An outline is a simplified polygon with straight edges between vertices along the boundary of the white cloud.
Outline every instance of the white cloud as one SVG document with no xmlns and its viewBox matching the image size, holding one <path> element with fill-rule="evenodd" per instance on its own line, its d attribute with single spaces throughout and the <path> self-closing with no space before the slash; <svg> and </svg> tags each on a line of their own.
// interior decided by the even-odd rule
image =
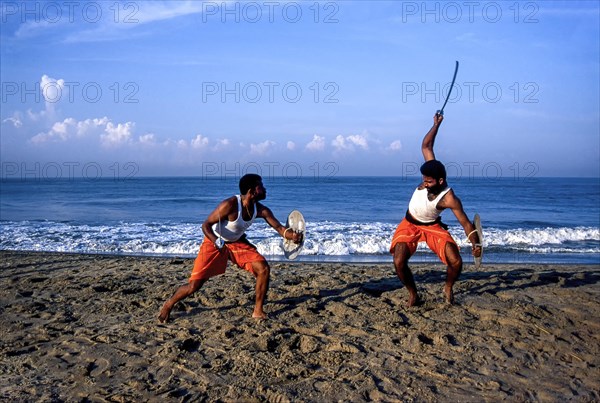
<svg viewBox="0 0 600 403">
<path fill-rule="evenodd" d="M 109 122 L 109 120 L 106 116 L 102 118 L 86 119 L 87 120 L 77 122 L 77 136 L 81 137 L 89 134 L 90 133 L 94 133 L 97 129 L 102 127 L 106 128 L 106 127 Z"/>
<path fill-rule="evenodd" d="M 399 151 L 402 149 L 402 145 L 400 140 L 394 140 L 387 148 L 387 150 L 392 151 Z"/>
<path fill-rule="evenodd" d="M 288 141 L 286 146 L 288 150 L 293 151 L 296 149 L 296 144 L 292 141 Z"/>
<path fill-rule="evenodd" d="M 41 77 L 40 84 L 40 88 L 43 96 L 46 102 L 52 104 L 59 102 L 63 98 L 63 94 L 65 90 L 65 83 L 64 79 L 55 79 L 48 76 L 45 74 Z"/>
<path fill-rule="evenodd" d="M 75 126 L 76 122 L 73 118 L 68 118 L 61 122 L 56 122 L 52 127 L 50 133 L 57 136 L 62 140 L 66 140 L 69 134 L 68 129 Z"/>
<path fill-rule="evenodd" d="M 177 2 L 167 1 L 162 2 L 156 1 L 139 3 L 140 6 L 138 10 L 134 15 L 132 12 L 132 18 L 136 23 L 145 24 L 157 21 L 161 21 L 202 12 L 203 6 L 202 2 L 190 1 Z"/>
<path fill-rule="evenodd" d="M 191 140 L 190 144 L 192 148 L 197 149 L 202 149 L 207 147 L 209 142 L 208 138 L 203 136 L 199 133 L 195 138 Z"/>
<path fill-rule="evenodd" d="M 155 134 L 149 133 L 148 134 L 142 135 L 138 138 L 140 144 L 148 146 L 152 146 L 156 144 Z"/>
<path fill-rule="evenodd" d="M 369 146 L 368 141 L 366 137 L 361 135 L 352 135 L 345 137 L 339 134 L 332 142 L 331 144 L 336 151 L 354 151 L 356 147 L 362 148 L 364 150 L 368 150 Z"/>
<path fill-rule="evenodd" d="M 35 122 L 45 119 L 51 120 L 55 119 L 54 107 L 62 100 L 68 98 L 67 94 L 69 90 L 65 86 L 65 80 L 61 78 L 57 80 L 58 79 L 50 77 L 45 73 L 40 80 L 40 91 L 44 99 L 44 109 L 38 112 L 34 112 L 30 109 L 27 110 L 27 117 L 31 120 Z"/>
<path fill-rule="evenodd" d="M 41 78 L 39 83 L 41 92 L 45 102 L 45 109 L 38 112 L 31 111 L 31 109 L 27 110 L 27 115 L 30 120 L 34 121 L 38 121 L 43 118 L 53 119 L 55 115 L 55 105 L 62 100 L 67 98 L 67 94 L 68 92 L 65 86 L 65 80 L 52 78 L 45 74 Z"/>
<path fill-rule="evenodd" d="M 112 122 L 108 122 L 105 129 L 105 134 L 100 135 L 100 138 L 102 145 L 108 147 L 112 147 L 128 143 L 130 142 L 132 134 L 132 130 L 135 124 L 136 123 L 130 122 L 126 122 L 125 124 L 119 123 L 115 126 Z"/>
<path fill-rule="evenodd" d="M 350 144 L 346 143 L 345 139 L 342 135 L 338 135 L 331 143 L 333 147 L 337 150 L 346 150 L 350 149 Z"/>
<path fill-rule="evenodd" d="M 325 148 L 325 138 L 321 136 L 317 135 L 314 135 L 312 140 L 305 146 L 306 149 L 310 151 L 323 151 Z"/>
<path fill-rule="evenodd" d="M 147 1 L 143 2 L 133 2 L 119 8 L 118 16 L 115 7 L 110 5 L 108 1 L 104 7 L 103 3 L 95 3 L 103 6 L 102 14 L 111 18 L 102 18 L 98 23 L 83 25 L 87 27 L 94 25 L 93 29 L 78 29 L 71 33 L 65 38 L 65 42 L 69 43 L 106 41 L 128 39 L 134 36 L 146 35 L 143 31 L 136 33 L 131 32 L 135 30 L 139 31 L 140 27 L 157 22 L 165 21 L 188 15 L 199 14 L 203 12 L 204 2 L 194 1 Z"/>
<path fill-rule="evenodd" d="M 88 119 L 82 121 L 78 121 L 73 118 L 67 118 L 62 121 L 54 123 L 49 131 L 40 133 L 29 140 L 33 143 L 38 144 L 53 141 L 66 141 L 75 137 L 83 137 L 90 134 L 98 133 L 98 134 L 105 130 L 110 122 L 106 116 L 102 118 Z"/>
<path fill-rule="evenodd" d="M 39 120 L 45 116 L 46 116 L 47 112 L 48 112 L 47 109 L 41 111 L 37 113 L 32 111 L 30 109 L 27 110 L 27 115 L 30 120 L 34 121 L 34 122 Z"/>
<path fill-rule="evenodd" d="M 231 143 L 229 139 L 219 139 L 218 141 L 217 139 L 216 145 L 211 149 L 214 151 L 221 151 L 227 149 L 231 144 Z"/>
<path fill-rule="evenodd" d="M 30 37 L 34 37 L 38 35 L 41 35 L 52 29 L 57 30 L 60 26 L 64 26 L 59 21 L 55 23 L 51 23 L 50 21 L 43 18 L 37 18 L 34 20 L 27 21 L 19 25 L 19 28 L 15 32 L 15 37 L 21 39 L 26 39 Z"/>
<path fill-rule="evenodd" d="M 4 123 L 11 123 L 15 128 L 19 128 L 23 125 L 20 114 L 18 113 L 14 113 L 12 117 L 7 118 L 2 121 Z"/>
<path fill-rule="evenodd" d="M 202 13 L 206 7 L 201 1 L 150 1 L 121 3 L 101 2 L 91 2 L 87 4 L 81 4 L 74 2 L 67 7 L 59 3 L 52 3 L 47 7 L 45 3 L 39 3 L 41 7 L 32 7 L 30 15 L 34 17 L 20 23 L 14 34 L 15 38 L 20 39 L 52 37 L 56 35 L 62 35 L 66 43 L 85 42 L 95 42 L 111 40 L 130 39 L 133 31 L 147 24 L 174 19 L 183 16 Z M 22 18 L 22 12 L 12 14 L 2 15 L 3 19 L 13 22 Z M 0 10 L 1 14 L 6 10 Z"/>
<path fill-rule="evenodd" d="M 353 144 L 365 150 L 369 150 L 369 146 L 368 141 L 366 137 L 361 135 L 352 135 L 347 137 L 348 140 Z"/>
<path fill-rule="evenodd" d="M 263 142 L 258 144 L 250 144 L 250 152 L 253 154 L 263 155 L 269 152 L 269 151 L 276 143 L 270 140 L 267 140 Z"/>
</svg>

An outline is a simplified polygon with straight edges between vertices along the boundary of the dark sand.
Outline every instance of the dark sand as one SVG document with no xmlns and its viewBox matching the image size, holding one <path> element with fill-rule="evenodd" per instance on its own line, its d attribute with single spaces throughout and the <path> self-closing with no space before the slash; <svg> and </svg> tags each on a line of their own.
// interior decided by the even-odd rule
<svg viewBox="0 0 600 403">
<path fill-rule="evenodd" d="M 271 318 L 265 322 L 251 319 L 255 280 L 249 273 L 231 267 L 225 275 L 210 280 L 198 293 L 174 308 L 170 324 L 157 323 L 158 310 L 179 284 L 186 281 L 192 266 L 191 259 L 174 259 L 10 252 L 0 252 L 0 399 L 8 401 L 312 401 L 549 401 L 600 401 L 600 265 L 487 265 L 477 272 L 468 264 L 455 290 L 456 306 L 443 303 L 444 267 L 437 263 L 412 266 L 425 303 L 417 308 L 405 309 L 407 294 L 390 265 L 313 263 L 273 263 L 269 300 L 265 308 Z"/>
</svg>

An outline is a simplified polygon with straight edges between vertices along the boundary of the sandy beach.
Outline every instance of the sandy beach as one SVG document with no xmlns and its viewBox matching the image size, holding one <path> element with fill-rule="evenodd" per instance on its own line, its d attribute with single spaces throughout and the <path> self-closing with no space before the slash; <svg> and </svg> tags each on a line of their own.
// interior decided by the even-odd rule
<svg viewBox="0 0 600 403">
<path fill-rule="evenodd" d="M 225 275 L 210 280 L 198 293 L 174 308 L 169 324 L 158 324 L 158 310 L 178 285 L 188 280 L 192 259 L 5 252 L 0 253 L 0 399 L 8 401 L 304 401 L 311 402 L 334 401 L 599 401 L 600 393 L 600 265 L 486 265 L 478 271 L 468 264 L 455 290 L 456 305 L 446 306 L 442 295 L 445 268 L 437 263 L 412 265 L 425 304 L 416 308 L 405 309 L 407 293 L 393 272 L 392 264 L 273 263 L 266 321 L 253 321 L 254 277 L 231 266 Z"/>
</svg>

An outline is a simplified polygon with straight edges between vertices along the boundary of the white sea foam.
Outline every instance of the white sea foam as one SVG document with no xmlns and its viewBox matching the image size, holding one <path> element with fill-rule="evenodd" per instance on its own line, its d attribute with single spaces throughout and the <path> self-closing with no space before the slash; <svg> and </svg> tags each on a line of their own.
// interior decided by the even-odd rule
<svg viewBox="0 0 600 403">
<path fill-rule="evenodd" d="M 121 223 L 115 226 L 101 225 L 79 225 L 49 221 L 29 222 L 11 222 L 1 221 L 0 249 L 9 250 L 56 251 L 65 252 L 139 254 L 173 256 L 195 256 L 203 236 L 200 224 L 171 223 Z M 549 228 L 509 229 L 485 228 L 485 246 L 487 250 L 502 253 L 559 254 L 589 254 L 596 257 L 600 252 L 600 229 L 593 227 L 570 227 Z M 384 223 L 340 223 L 327 221 L 308 224 L 305 246 L 302 255 L 309 256 L 380 256 L 389 254 L 390 243 L 396 224 Z M 263 255 L 283 256 L 280 237 L 269 227 L 262 222 L 252 226 L 247 236 Z M 469 246 L 462 227 L 451 227 L 450 232 L 461 248 Z M 419 250 L 427 250 L 426 245 L 420 243 Z"/>
</svg>

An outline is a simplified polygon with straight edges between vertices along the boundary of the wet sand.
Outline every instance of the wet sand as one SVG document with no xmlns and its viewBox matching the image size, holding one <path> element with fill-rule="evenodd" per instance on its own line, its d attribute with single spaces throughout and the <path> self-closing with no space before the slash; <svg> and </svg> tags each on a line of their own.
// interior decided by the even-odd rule
<svg viewBox="0 0 600 403">
<path fill-rule="evenodd" d="M 424 304 L 410 309 L 404 307 L 408 295 L 389 264 L 271 263 L 271 287 L 265 308 L 271 319 L 262 322 L 251 319 L 255 279 L 244 271 L 230 267 L 225 275 L 210 280 L 198 293 L 175 307 L 167 324 L 157 323 L 159 309 L 176 287 L 186 281 L 192 266 L 191 259 L 152 258 L 42 253 L 2 252 L 0 256 L 0 399 L 8 401 L 303 401 L 313 402 L 334 401 L 596 401 L 600 400 L 600 265 L 487 265 L 477 271 L 469 264 L 455 287 L 456 304 L 448 307 L 443 298 L 444 267 L 437 263 L 412 265 Z"/>
</svg>

